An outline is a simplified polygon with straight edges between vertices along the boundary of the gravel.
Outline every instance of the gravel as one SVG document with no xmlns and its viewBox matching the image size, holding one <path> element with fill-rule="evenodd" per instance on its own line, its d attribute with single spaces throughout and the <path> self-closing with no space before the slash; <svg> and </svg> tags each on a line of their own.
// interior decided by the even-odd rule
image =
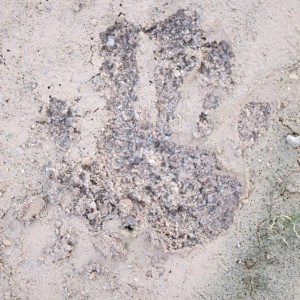
<svg viewBox="0 0 300 300">
<path fill-rule="evenodd" d="M 125 227 L 131 231 L 142 225 L 149 228 L 151 239 L 169 250 L 173 250 L 190 247 L 216 237 L 230 226 L 239 201 L 241 186 L 238 181 L 219 166 L 215 154 L 203 148 L 194 148 L 179 145 L 171 141 L 172 133 L 170 124 L 178 102 L 181 98 L 180 89 L 185 75 L 194 70 L 201 76 L 208 76 L 211 83 L 230 81 L 230 65 L 229 60 L 232 56 L 228 44 L 224 42 L 207 43 L 203 32 L 199 26 L 199 17 L 195 14 L 187 14 L 182 9 L 164 21 L 156 23 L 149 29 L 142 29 L 124 20 L 117 22 L 100 35 L 102 64 L 97 76 L 101 85 L 98 92 L 107 97 L 107 109 L 112 117 L 108 122 L 98 142 L 98 153 L 94 160 L 75 167 L 68 166 L 63 170 L 51 170 L 51 180 L 67 186 L 74 194 L 74 205 L 71 212 L 85 217 L 93 228 L 101 230 L 107 220 L 121 218 Z M 138 117 L 133 104 L 137 101 L 136 86 L 139 80 L 136 57 L 138 42 L 138 36 L 141 29 L 157 44 L 158 50 L 153 53 L 156 61 L 155 80 L 157 99 L 158 119 L 156 125 Z M 71 125 L 73 114 L 64 101 L 52 99 L 48 112 L 50 131 L 60 145 L 66 145 L 65 141 L 69 140 L 68 129 Z M 212 131 L 208 118 L 202 118 L 199 111 L 201 122 Z M 199 58 L 202 51 L 205 58 L 201 63 Z"/>
</svg>

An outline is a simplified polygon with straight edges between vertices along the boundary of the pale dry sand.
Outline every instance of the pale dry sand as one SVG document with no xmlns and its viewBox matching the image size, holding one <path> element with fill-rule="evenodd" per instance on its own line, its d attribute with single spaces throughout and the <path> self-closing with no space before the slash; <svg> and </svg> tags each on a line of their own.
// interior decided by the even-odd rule
<svg viewBox="0 0 300 300">
<path fill-rule="evenodd" d="M 286 142 L 287 135 L 300 136 L 300 0 L 161 1 L 55 0 L 0 1 L 0 299 L 214 299 L 300 299 L 300 149 Z M 161 201 L 154 205 L 155 195 L 140 202 L 125 197 L 101 206 L 90 188 L 94 181 L 121 196 L 130 185 L 136 189 L 139 183 L 125 182 L 126 172 L 115 172 L 117 167 L 109 162 L 119 155 L 101 142 L 104 134 L 113 132 L 112 118 L 119 114 L 117 108 L 109 108 L 118 87 L 108 77 L 104 87 L 101 76 L 106 57 L 101 36 L 118 21 L 128 22 L 138 31 L 136 48 L 133 52 L 138 80 L 132 87 L 137 99 L 130 108 L 139 116 L 139 123 L 155 124 L 161 122 L 158 103 L 165 101 L 158 88 L 160 78 L 157 69 L 160 59 L 159 44 L 150 34 L 153 25 L 166 20 L 181 9 L 189 15 L 197 13 L 200 27 L 208 43 L 225 40 L 234 55 L 230 62 L 230 78 L 213 62 L 218 74 L 211 77 L 200 72 L 201 62 L 206 62 L 205 49 L 195 47 L 185 48 L 186 55 L 195 56 L 195 69 L 181 74 L 171 68 L 175 77 L 182 77 L 182 83 L 174 89 L 176 102 L 173 118 L 166 127 L 172 133 L 167 142 L 181 150 L 181 159 L 195 149 L 209 151 L 217 156 L 216 171 L 229 176 L 241 185 L 240 195 L 229 223 L 220 231 L 221 219 L 210 223 L 215 234 L 201 233 L 196 241 L 184 245 L 185 238 L 175 233 L 181 230 L 201 230 L 193 223 L 187 223 L 176 229 L 176 218 L 185 217 L 186 208 L 171 215 L 172 209 L 162 209 Z M 147 208 L 166 211 L 173 238 L 167 238 L 164 226 L 148 219 Z M 164 188 L 172 193 L 177 209 L 180 190 L 169 182 L 168 169 L 163 169 Z M 148 150 L 143 158 L 151 165 L 146 171 L 155 170 L 158 159 L 165 159 L 165 154 Z M 118 72 L 124 75 L 128 71 L 121 62 Z M 206 204 L 214 197 L 204 190 Z M 176 241 L 168 250 L 169 240 Z"/>
</svg>

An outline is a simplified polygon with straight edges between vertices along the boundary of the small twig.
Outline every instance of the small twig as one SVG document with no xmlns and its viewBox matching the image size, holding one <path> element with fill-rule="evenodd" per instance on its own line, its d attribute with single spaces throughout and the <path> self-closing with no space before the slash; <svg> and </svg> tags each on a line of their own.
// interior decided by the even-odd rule
<svg viewBox="0 0 300 300">
<path fill-rule="evenodd" d="M 261 240 L 260 229 L 263 223 L 264 223 L 268 220 L 266 219 L 264 219 L 264 220 L 260 222 L 257 226 L 256 234 L 259 247 L 261 246 Z"/>
</svg>

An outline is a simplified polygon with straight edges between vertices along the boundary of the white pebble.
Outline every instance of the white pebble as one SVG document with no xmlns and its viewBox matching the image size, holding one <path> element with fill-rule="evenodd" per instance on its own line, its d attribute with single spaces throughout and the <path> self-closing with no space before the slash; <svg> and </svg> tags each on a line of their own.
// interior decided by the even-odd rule
<svg viewBox="0 0 300 300">
<path fill-rule="evenodd" d="M 91 21 L 91 25 L 96 26 L 98 22 L 97 19 L 92 19 Z"/>
<path fill-rule="evenodd" d="M 12 243 L 10 240 L 4 239 L 2 243 L 4 246 L 9 247 L 13 244 Z"/>
<path fill-rule="evenodd" d="M 107 42 L 107 45 L 113 47 L 115 44 L 114 39 L 110 38 L 109 38 Z"/>
<path fill-rule="evenodd" d="M 297 147 L 300 146 L 300 136 L 295 137 L 295 136 L 288 135 L 286 139 L 287 143 L 288 143 L 292 145 Z"/>
<path fill-rule="evenodd" d="M 292 80 L 297 80 L 300 78 L 296 75 L 298 74 L 292 73 L 289 75 L 289 78 Z"/>
<path fill-rule="evenodd" d="M 174 75 L 176 78 L 181 76 L 181 74 L 179 70 L 175 70 L 174 73 Z"/>
</svg>

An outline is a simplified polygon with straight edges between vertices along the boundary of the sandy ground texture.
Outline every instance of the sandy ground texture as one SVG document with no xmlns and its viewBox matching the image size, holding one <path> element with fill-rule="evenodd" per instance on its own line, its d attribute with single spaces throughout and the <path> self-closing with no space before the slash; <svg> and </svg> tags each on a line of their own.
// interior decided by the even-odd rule
<svg viewBox="0 0 300 300">
<path fill-rule="evenodd" d="M 300 299 L 300 149 L 299 144 L 300 124 L 300 0 L 206 0 L 200 1 L 110 0 L 0 0 L 0 299 L 60 300 L 65 299 L 95 300 L 100 299 L 268 299 Z"/>
</svg>

